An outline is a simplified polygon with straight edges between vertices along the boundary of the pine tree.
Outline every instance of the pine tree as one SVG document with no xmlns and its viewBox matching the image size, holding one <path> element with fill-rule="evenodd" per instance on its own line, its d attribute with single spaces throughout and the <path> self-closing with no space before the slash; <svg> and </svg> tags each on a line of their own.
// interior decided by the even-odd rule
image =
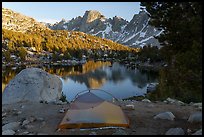
<svg viewBox="0 0 204 137">
<path fill-rule="evenodd" d="M 163 34 L 157 37 L 159 41 L 163 46 L 161 50 L 167 61 L 169 66 L 166 70 L 162 70 L 162 75 L 160 75 L 160 79 L 162 79 L 163 83 L 160 83 L 159 90 L 160 94 L 162 92 L 168 93 L 174 97 L 186 102 L 197 101 L 202 101 L 202 39 L 202 4 L 198 2 L 141 2 L 141 6 L 145 6 L 148 13 L 151 19 L 150 24 L 156 27 L 163 29 Z"/>
</svg>

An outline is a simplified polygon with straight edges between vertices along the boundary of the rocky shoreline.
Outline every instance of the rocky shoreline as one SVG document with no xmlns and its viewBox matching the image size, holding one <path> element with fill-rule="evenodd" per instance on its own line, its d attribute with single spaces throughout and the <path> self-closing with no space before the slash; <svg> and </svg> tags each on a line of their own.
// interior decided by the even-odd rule
<svg viewBox="0 0 204 137">
<path fill-rule="evenodd" d="M 130 128 L 91 129 L 84 130 L 76 129 L 69 129 L 57 130 L 57 126 L 61 121 L 69 107 L 69 103 L 59 101 L 50 103 L 25 102 L 21 102 L 13 104 L 6 104 L 2 106 L 2 134 L 5 135 L 63 135 L 69 134 L 68 135 L 108 135 L 192 135 L 196 134 L 198 135 L 202 135 L 202 103 L 179 104 L 174 102 L 162 101 L 164 102 L 158 101 L 152 102 L 147 99 L 140 101 L 132 100 L 118 101 L 119 104 L 130 120 Z"/>
</svg>

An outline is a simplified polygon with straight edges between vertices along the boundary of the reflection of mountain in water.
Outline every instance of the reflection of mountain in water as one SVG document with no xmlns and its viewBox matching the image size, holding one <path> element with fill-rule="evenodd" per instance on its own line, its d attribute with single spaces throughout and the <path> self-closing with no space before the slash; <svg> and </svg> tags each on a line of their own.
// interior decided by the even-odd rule
<svg viewBox="0 0 204 137">
<path fill-rule="evenodd" d="M 145 87 L 147 83 L 154 82 L 155 82 L 157 78 L 152 76 L 154 75 L 149 72 L 142 73 L 141 71 L 137 69 L 138 70 L 132 71 L 130 70 L 126 72 L 128 77 L 130 78 L 133 84 L 140 88 L 141 88 Z"/>
<path fill-rule="evenodd" d="M 2 69 L 2 93 L 4 89 L 11 79 L 12 79 L 24 68 L 19 68 L 14 70 L 14 69 L 7 67 L 9 68 L 6 68 Z"/>
<path fill-rule="evenodd" d="M 157 78 L 156 76 L 152 78 L 152 74 L 145 72 L 144 72 L 137 70 L 128 70 L 125 66 L 121 65 L 118 63 L 113 63 L 111 68 L 111 62 L 105 62 L 99 61 L 95 62 L 93 61 L 89 61 L 83 65 L 79 66 L 61 67 L 63 66 L 56 67 L 52 67 L 48 68 L 48 67 L 41 68 L 49 73 L 57 75 L 62 77 L 62 79 L 66 81 L 66 80 L 70 79 L 81 84 L 85 84 L 88 88 L 99 88 L 103 86 L 106 82 L 114 83 L 112 84 L 117 84 L 124 81 L 124 80 L 129 79 L 133 84 L 134 85 L 140 88 L 141 88 L 145 87 L 147 83 L 154 82 Z M 16 70 L 13 70 L 8 68 L 2 71 L 2 91 L 5 86 L 14 76 L 20 72 L 23 68 L 20 68 Z"/>
<path fill-rule="evenodd" d="M 111 75 L 110 73 L 108 79 L 116 84 L 117 83 L 118 83 L 122 81 L 126 78 L 125 73 L 126 70 L 125 67 L 122 66 L 117 63 L 115 63 L 113 64 L 111 69 L 109 69 L 109 72 L 111 72 Z"/>
<path fill-rule="evenodd" d="M 85 64 L 77 66 L 57 66 L 50 68 L 42 68 L 49 73 L 54 74 L 55 74 L 62 77 L 62 78 L 66 79 L 66 76 L 75 75 L 80 75 L 85 74 L 89 72 L 105 66 L 110 66 L 111 64 L 111 62 L 95 61 L 97 62 L 93 61 L 89 61 L 85 63 Z"/>
<path fill-rule="evenodd" d="M 92 71 L 88 73 L 86 73 L 82 75 L 75 75 L 69 76 L 69 78 L 76 82 L 78 82 L 82 84 L 82 83 L 86 83 L 84 84 L 89 88 L 98 88 L 102 86 L 106 81 L 107 76 L 105 72 L 106 71 L 100 70 L 102 69 L 98 69 L 93 71 Z"/>
<path fill-rule="evenodd" d="M 126 79 L 130 79 L 134 85 L 140 88 L 141 88 L 145 87 L 147 83 L 152 82 L 156 80 L 156 77 L 154 78 L 151 77 L 151 74 L 143 73 L 138 70 L 128 70 L 123 66 L 117 63 L 113 63 L 112 67 L 99 68 L 95 70 L 93 70 L 82 75 L 74 75 L 66 77 L 69 78 L 76 82 L 83 83 L 89 88 L 99 88 L 108 81 L 111 82 L 115 83 L 115 84 L 123 81 Z"/>
<path fill-rule="evenodd" d="M 95 88 L 100 87 L 104 82 L 105 84 L 105 79 L 101 79 L 101 75 L 103 77 L 105 73 L 101 71 L 102 72 L 99 72 L 98 68 L 102 68 L 105 66 L 110 66 L 111 64 L 112 63 L 107 61 L 107 62 L 100 61 L 94 62 L 96 61 L 89 61 L 85 63 L 85 64 L 77 66 L 70 66 L 66 67 L 62 66 L 56 66 L 50 67 L 52 66 L 46 67 L 42 67 L 42 69 L 51 74 L 54 74 L 60 76 L 65 80 L 67 79 L 67 76 L 82 76 L 80 79 L 82 80 L 77 79 L 77 81 L 81 83 L 85 82 L 87 86 L 91 88 Z M 16 68 L 18 69 L 14 70 L 11 68 L 9 68 L 3 69 L 2 74 L 2 92 L 4 88 L 8 83 L 8 82 L 16 76 L 22 69 L 26 68 L 25 65 L 24 67 Z M 97 74 L 94 74 L 90 73 L 94 71 L 97 70 L 96 73 Z M 91 79 L 82 78 L 84 77 L 88 77 Z"/>
</svg>

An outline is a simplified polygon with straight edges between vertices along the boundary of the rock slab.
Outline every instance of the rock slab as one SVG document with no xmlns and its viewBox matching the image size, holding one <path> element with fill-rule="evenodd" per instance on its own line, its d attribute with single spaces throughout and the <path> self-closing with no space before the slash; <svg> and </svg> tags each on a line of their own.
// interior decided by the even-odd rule
<svg viewBox="0 0 204 137">
<path fill-rule="evenodd" d="M 43 70 L 38 68 L 28 68 L 23 70 L 12 79 L 6 87 L 4 91 L 3 90 L 2 100 L 2 104 L 10 104 L 25 101 L 36 102 L 45 101 L 49 102 L 59 100 L 62 95 L 62 82 L 58 76 L 50 74 Z"/>
<path fill-rule="evenodd" d="M 164 119 L 173 121 L 175 117 L 172 112 L 163 112 L 158 114 L 153 118 L 156 119 Z"/>
<path fill-rule="evenodd" d="M 192 114 L 191 114 L 188 120 L 188 122 L 194 123 L 193 122 L 195 123 L 196 122 L 202 122 L 202 112 L 197 112 Z"/>
<path fill-rule="evenodd" d="M 2 135 L 14 135 L 15 133 L 15 131 L 11 130 L 6 130 L 2 132 Z"/>
<path fill-rule="evenodd" d="M 6 123 L 3 127 L 2 125 L 2 131 L 11 130 L 17 130 L 20 124 L 20 122 L 11 122 L 7 124 Z"/>
<path fill-rule="evenodd" d="M 202 135 L 202 129 L 199 130 L 192 134 L 193 135 Z"/>
<path fill-rule="evenodd" d="M 167 135 L 184 135 L 185 134 L 183 129 L 181 128 L 171 128 L 164 134 Z"/>
</svg>

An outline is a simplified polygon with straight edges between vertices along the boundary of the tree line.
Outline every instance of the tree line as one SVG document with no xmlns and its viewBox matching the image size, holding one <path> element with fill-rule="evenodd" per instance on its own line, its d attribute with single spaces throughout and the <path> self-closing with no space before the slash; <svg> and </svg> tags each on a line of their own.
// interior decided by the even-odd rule
<svg viewBox="0 0 204 137">
<path fill-rule="evenodd" d="M 76 57 L 78 58 L 82 56 L 81 55 L 86 53 L 88 56 L 88 51 L 92 53 L 92 57 L 94 55 L 96 55 L 97 57 L 96 52 L 100 51 L 123 52 L 138 52 L 138 49 L 128 47 L 114 42 L 110 40 L 104 39 L 81 32 L 72 31 L 58 30 L 44 30 L 32 31 L 24 33 L 5 29 L 2 29 L 2 40 L 7 41 L 2 43 L 2 47 L 7 50 L 7 52 L 11 53 L 15 53 L 24 52 L 22 48 L 29 47 L 33 47 L 35 48 L 37 53 L 39 53 L 43 51 L 47 51 L 51 53 L 54 53 L 56 56 L 62 53 L 65 55 L 65 58 Z"/>
</svg>

